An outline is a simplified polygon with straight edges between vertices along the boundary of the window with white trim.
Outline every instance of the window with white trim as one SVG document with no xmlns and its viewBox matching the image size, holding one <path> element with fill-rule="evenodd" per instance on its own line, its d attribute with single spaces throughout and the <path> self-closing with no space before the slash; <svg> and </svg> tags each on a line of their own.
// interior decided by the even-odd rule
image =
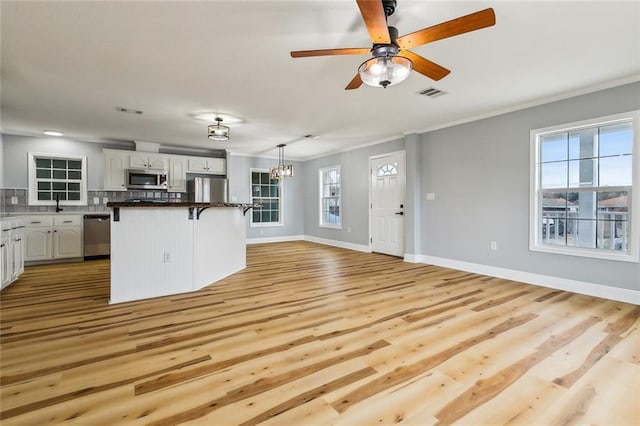
<svg viewBox="0 0 640 426">
<path fill-rule="evenodd" d="M 267 226 L 282 225 L 282 189 L 281 180 L 270 178 L 269 170 L 257 169 L 251 169 L 251 202 L 262 205 L 262 207 L 252 209 L 251 226 Z"/>
<path fill-rule="evenodd" d="M 639 111 L 606 117 L 531 131 L 531 187 L 530 250 L 570 255 L 637 262 L 640 242 L 640 215 L 640 175 Z"/>
<path fill-rule="evenodd" d="M 81 156 L 64 154 L 32 153 L 28 153 L 29 197 L 29 205 L 55 205 L 57 199 L 60 205 L 87 205 L 87 156 Z"/>
<path fill-rule="evenodd" d="M 341 229 L 341 170 L 340 166 L 334 166 L 319 169 L 320 195 L 320 226 Z"/>
</svg>

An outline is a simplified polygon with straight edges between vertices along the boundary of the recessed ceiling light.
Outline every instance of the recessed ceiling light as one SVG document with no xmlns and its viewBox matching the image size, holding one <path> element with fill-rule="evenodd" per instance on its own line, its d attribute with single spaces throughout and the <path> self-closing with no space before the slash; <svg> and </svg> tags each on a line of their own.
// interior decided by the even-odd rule
<svg viewBox="0 0 640 426">
<path fill-rule="evenodd" d="M 217 118 L 221 118 L 224 122 L 225 125 L 233 125 L 242 123 L 245 121 L 240 117 L 239 117 L 224 113 L 212 112 L 207 112 L 203 113 L 194 114 L 193 117 L 200 120 L 211 123 L 216 123 L 218 122 Z"/>
<path fill-rule="evenodd" d="M 55 136 L 60 137 L 58 136 L 63 136 L 63 133 L 58 131 L 50 130 L 46 130 L 42 132 L 45 133 L 43 134 L 50 136 Z"/>
</svg>

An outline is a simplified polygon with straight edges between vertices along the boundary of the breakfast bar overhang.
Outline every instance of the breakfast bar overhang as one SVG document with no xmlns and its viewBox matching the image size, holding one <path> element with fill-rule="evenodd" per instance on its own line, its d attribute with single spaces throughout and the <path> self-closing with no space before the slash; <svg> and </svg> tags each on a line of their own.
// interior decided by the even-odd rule
<svg viewBox="0 0 640 426">
<path fill-rule="evenodd" d="M 110 202 L 107 206 L 112 208 L 111 217 L 111 287 L 110 304 L 196 291 L 245 268 L 246 264 L 246 235 L 244 213 L 254 205 L 248 204 L 224 203 L 156 203 Z"/>
</svg>

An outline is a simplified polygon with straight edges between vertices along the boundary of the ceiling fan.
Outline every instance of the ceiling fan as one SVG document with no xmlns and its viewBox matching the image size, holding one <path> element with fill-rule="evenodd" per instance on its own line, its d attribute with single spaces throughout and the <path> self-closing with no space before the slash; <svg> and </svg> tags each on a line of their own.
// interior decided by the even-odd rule
<svg viewBox="0 0 640 426">
<path fill-rule="evenodd" d="M 387 25 L 387 18 L 395 12 L 396 0 L 356 0 L 373 44 L 372 48 L 347 48 L 295 51 L 290 52 L 293 58 L 336 55 L 372 54 L 372 58 L 361 64 L 357 74 L 345 88 L 345 90 L 357 89 L 364 83 L 372 86 L 385 88 L 405 80 L 412 69 L 436 81 L 450 74 L 449 70 L 407 49 L 468 32 L 492 26 L 496 23 L 493 9 L 489 8 L 410 33 L 399 37 L 396 27 Z"/>
</svg>

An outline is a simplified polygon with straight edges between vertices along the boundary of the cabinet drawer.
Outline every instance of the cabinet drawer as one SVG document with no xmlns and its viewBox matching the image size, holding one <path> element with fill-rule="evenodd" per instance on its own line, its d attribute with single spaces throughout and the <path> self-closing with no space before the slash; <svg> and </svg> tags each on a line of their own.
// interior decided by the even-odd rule
<svg viewBox="0 0 640 426">
<path fill-rule="evenodd" d="M 70 215 L 66 215 L 62 216 L 58 216 L 53 218 L 55 227 L 56 226 L 77 226 L 82 224 L 82 216 Z"/>
<path fill-rule="evenodd" d="M 49 216 L 32 216 L 34 217 L 30 217 L 25 221 L 25 225 L 28 227 L 34 227 L 45 226 L 49 227 L 53 225 L 53 217 Z"/>
</svg>

